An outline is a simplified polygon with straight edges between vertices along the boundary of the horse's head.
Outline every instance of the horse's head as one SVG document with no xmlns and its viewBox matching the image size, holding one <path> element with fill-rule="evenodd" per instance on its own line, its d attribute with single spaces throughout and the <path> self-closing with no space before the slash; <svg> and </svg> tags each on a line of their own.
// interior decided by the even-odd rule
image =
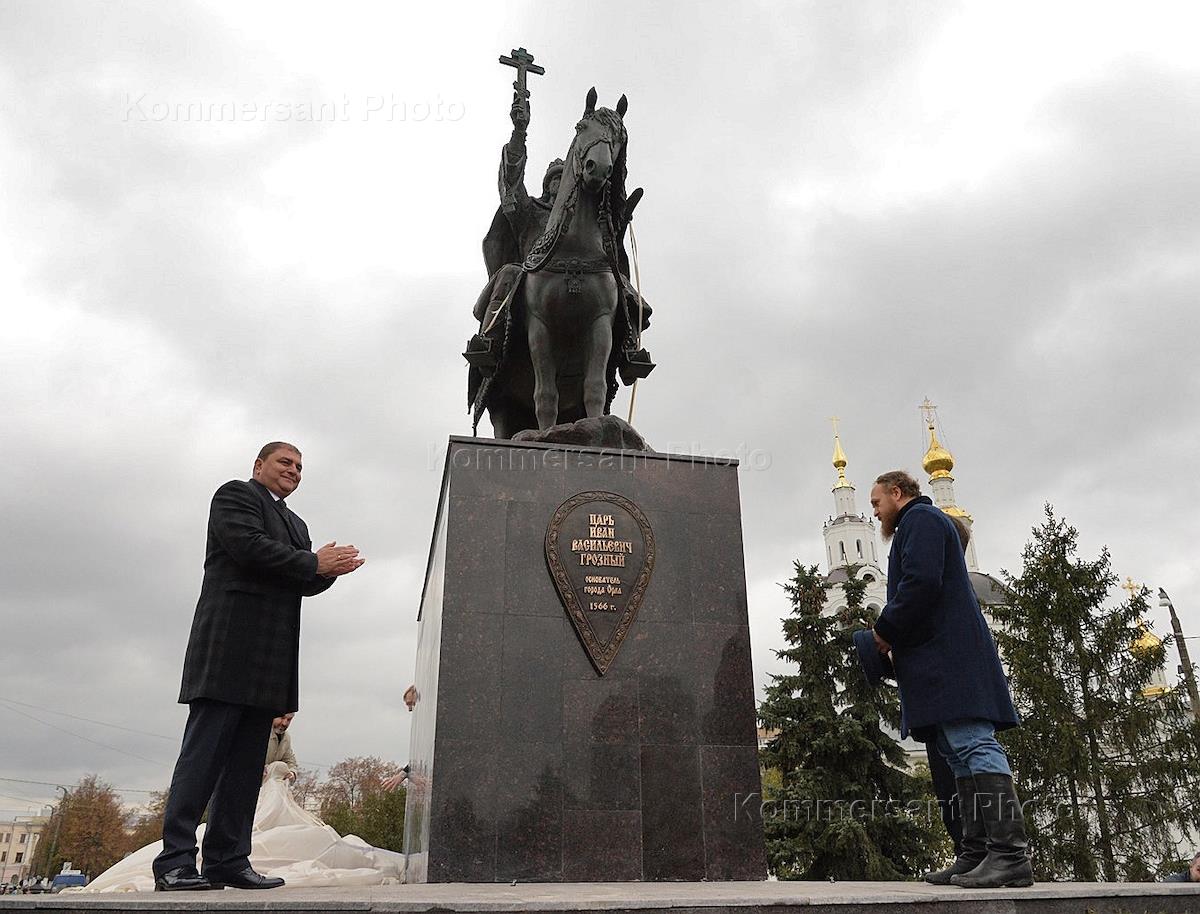
<svg viewBox="0 0 1200 914">
<path fill-rule="evenodd" d="M 578 177 L 590 191 L 598 191 L 611 177 L 615 163 L 619 160 L 628 136 L 623 123 L 623 116 L 627 109 L 627 99 L 623 94 L 615 109 L 596 108 L 597 94 L 594 86 L 587 95 L 584 114 L 576 126 L 575 153 L 573 166 Z"/>
</svg>

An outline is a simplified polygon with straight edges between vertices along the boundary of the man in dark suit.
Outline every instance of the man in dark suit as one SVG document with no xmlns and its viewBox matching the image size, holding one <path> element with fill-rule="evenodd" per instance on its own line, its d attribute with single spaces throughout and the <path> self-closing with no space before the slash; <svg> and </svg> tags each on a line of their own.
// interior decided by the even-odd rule
<svg viewBox="0 0 1200 914">
<path fill-rule="evenodd" d="M 962 849 L 952 866 L 925 876 L 930 883 L 976 887 L 1029 886 L 1033 880 L 1021 805 L 1015 791 L 1009 762 L 994 733 L 1020 724 L 993 638 L 970 583 L 961 540 L 952 520 L 921 493 L 915 479 L 900 470 L 880 475 L 869 496 L 885 538 L 892 539 L 888 571 L 888 600 L 873 630 L 880 652 L 890 653 L 901 696 L 901 731 L 923 741 L 933 740 L 955 775 L 963 830 Z"/>
<path fill-rule="evenodd" d="M 338 576 L 352 572 L 364 563 L 355 547 L 330 543 L 313 552 L 306 524 L 284 502 L 300 483 L 303 458 L 296 447 L 282 441 L 265 444 L 254 463 L 252 480 L 227 482 L 216 491 L 210 509 L 203 581 L 186 652 L 179 701 L 190 709 L 164 815 L 163 849 L 153 863 L 156 892 L 221 888 L 274 888 L 284 880 L 260 875 L 250 866 L 251 829 L 262 772 L 263 755 L 274 717 L 298 708 L 298 660 L 301 598 L 324 592 Z M 207 806 L 209 813 L 203 845 L 204 874 L 197 873 L 196 829 Z"/>
</svg>

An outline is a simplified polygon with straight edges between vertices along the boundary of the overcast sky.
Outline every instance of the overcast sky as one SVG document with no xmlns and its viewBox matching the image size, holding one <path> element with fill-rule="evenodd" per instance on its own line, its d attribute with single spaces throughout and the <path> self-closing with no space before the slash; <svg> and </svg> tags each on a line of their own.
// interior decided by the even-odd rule
<svg viewBox="0 0 1200 914">
<path fill-rule="evenodd" d="M 532 81 L 531 190 L 549 159 L 564 154 L 591 85 L 608 107 L 628 94 L 629 185 L 647 188 L 637 221 L 643 289 L 656 312 L 645 342 L 660 367 L 640 388 L 634 424 L 658 450 L 742 456 L 743 519 L 756 681 L 772 670 L 791 561 L 824 562 L 821 523 L 833 509 L 830 416 L 837 413 L 861 511 L 874 475 L 899 465 L 918 473 L 925 445 L 918 403 L 930 396 L 955 459 L 958 502 L 973 514 L 982 568 L 1019 570 L 1020 552 L 1047 501 L 1078 528 L 1085 558 L 1109 546 L 1116 573 L 1170 591 L 1185 625 L 1200 635 L 1200 567 L 1195 559 L 1200 380 L 1195 357 L 1200 281 L 1200 65 L 1195 4 L 1009 3 L 400 4 L 82 3 L 7 0 L 0 7 L 0 376 L 3 380 L 0 493 L 0 777 L 71 784 L 90 771 L 124 789 L 165 787 L 187 709 L 174 702 L 201 570 L 209 496 L 227 478 L 245 478 L 263 441 L 292 439 L 305 451 L 304 485 L 290 501 L 317 539 L 357 543 L 369 564 L 304 608 L 301 709 L 293 730 L 301 763 L 329 765 L 354 754 L 407 760 L 409 720 L 399 697 L 413 675 L 416 616 L 447 435 L 469 433 L 461 352 L 485 275 L 479 246 L 496 206 L 496 161 L 508 136 L 512 73 L 496 57 L 524 44 L 548 70 Z M 0 780 L 0 810 L 27 811 L 55 790 Z M 215 121 L 188 116 L 189 103 L 224 105 Z"/>
</svg>

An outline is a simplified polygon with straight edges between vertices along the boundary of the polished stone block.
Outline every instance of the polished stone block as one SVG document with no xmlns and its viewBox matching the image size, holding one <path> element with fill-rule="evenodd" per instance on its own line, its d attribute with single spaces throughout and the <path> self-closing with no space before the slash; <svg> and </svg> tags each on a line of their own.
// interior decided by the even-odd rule
<svg viewBox="0 0 1200 914">
<path fill-rule="evenodd" d="M 564 796 L 564 804 L 567 809 L 618 810 L 640 810 L 641 804 L 640 747 L 635 743 L 618 743 L 586 742 L 576 738 L 564 745 L 564 769 L 571 774 Z"/>
<path fill-rule="evenodd" d="M 577 883 L 638 881 L 642 879 L 641 854 L 641 811 L 593 811 L 567 810 L 564 815 L 564 881 Z"/>
<path fill-rule="evenodd" d="M 643 873 L 646 880 L 696 881 L 704 877 L 706 863 L 700 755 L 695 745 L 644 745 L 641 749 L 641 768 L 643 790 L 642 831 Z"/>
<path fill-rule="evenodd" d="M 505 740 L 495 755 L 499 776 L 496 786 L 496 795 L 498 815 L 496 841 L 496 879 L 543 882 L 562 881 L 562 849 L 563 777 L 561 744 L 557 742 L 525 742 Z"/>
<path fill-rule="evenodd" d="M 519 882 L 764 879 L 767 871 L 756 805 L 738 806 L 738 798 L 760 791 L 737 474 L 734 461 L 470 439 L 451 438 L 421 607 L 411 761 L 414 775 L 406 812 L 405 848 L 412 882 Z M 633 503 L 654 536 L 653 567 L 644 598 L 604 676 L 590 659 L 555 587 L 546 559 L 547 528 L 559 505 L 582 492 L 604 492 Z M 576 519 L 565 531 L 559 560 L 574 560 L 571 537 L 604 537 Z M 613 631 L 614 617 L 599 617 L 597 632 Z M 619 520 L 618 541 L 637 529 Z M 630 559 L 642 563 L 639 538 Z"/>
</svg>

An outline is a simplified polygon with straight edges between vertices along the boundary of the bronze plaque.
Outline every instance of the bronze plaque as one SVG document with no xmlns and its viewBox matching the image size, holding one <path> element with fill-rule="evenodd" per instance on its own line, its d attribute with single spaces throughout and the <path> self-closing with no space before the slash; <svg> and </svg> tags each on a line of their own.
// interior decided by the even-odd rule
<svg viewBox="0 0 1200 914">
<path fill-rule="evenodd" d="M 602 676 L 611 665 L 636 616 L 650 580 L 655 560 L 655 543 L 650 524 L 639 507 L 624 496 L 602 491 L 587 491 L 569 498 L 555 511 L 547 531 L 545 545 L 546 557 L 557 591 L 593 665 Z"/>
</svg>

